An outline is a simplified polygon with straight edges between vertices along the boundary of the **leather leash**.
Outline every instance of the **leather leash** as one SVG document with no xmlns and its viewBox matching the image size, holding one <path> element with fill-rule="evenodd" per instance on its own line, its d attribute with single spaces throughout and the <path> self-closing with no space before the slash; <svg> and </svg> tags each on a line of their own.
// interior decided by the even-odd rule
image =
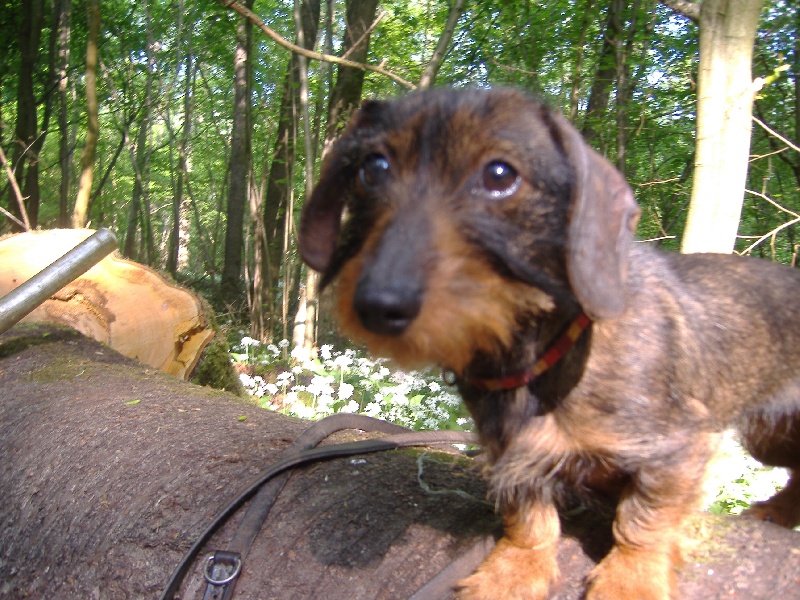
<svg viewBox="0 0 800 600">
<path fill-rule="evenodd" d="M 207 583 L 203 600 L 231 600 L 244 561 L 254 540 L 289 476 L 291 469 L 311 463 L 336 458 L 413 446 L 465 444 L 473 445 L 477 443 L 474 435 L 455 431 L 432 431 L 416 432 L 394 424 L 362 415 L 339 413 L 320 420 L 304 431 L 287 449 L 282 457 L 245 489 L 218 514 L 187 552 L 171 576 L 161 596 L 161 600 L 173 600 L 190 568 L 210 538 L 248 500 L 253 499 L 226 550 L 217 550 L 206 559 L 204 573 Z M 494 539 L 488 538 L 475 544 L 471 549 L 451 563 L 411 597 L 411 600 L 433 600 L 443 597 L 456 582 L 470 573 L 491 549 Z M 317 447 L 319 443 L 334 433 L 345 429 L 355 429 L 389 434 L 381 438 Z"/>
</svg>

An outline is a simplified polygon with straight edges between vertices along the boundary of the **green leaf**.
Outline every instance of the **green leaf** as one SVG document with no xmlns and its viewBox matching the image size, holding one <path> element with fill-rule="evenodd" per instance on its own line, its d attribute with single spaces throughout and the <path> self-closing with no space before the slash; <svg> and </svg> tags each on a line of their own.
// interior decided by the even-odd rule
<svg viewBox="0 0 800 600">
<path fill-rule="evenodd" d="M 240 415 L 237 420 L 241 422 L 243 422 L 247 420 L 248 416 L 246 415 Z"/>
<path fill-rule="evenodd" d="M 126 402 L 125 401 L 125 405 L 130 406 L 136 405 L 140 403 L 141 401 L 141 399 L 138 399 Z"/>
</svg>

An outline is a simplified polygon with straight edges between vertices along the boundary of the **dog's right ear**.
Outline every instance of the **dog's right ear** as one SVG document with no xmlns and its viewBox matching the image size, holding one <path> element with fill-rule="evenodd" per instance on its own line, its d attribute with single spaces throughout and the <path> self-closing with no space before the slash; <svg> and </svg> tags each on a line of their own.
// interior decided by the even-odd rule
<svg viewBox="0 0 800 600">
<path fill-rule="evenodd" d="M 319 272 L 325 272 L 329 265 L 338 240 L 341 225 L 345 188 L 351 176 L 342 155 L 336 153 L 335 146 L 331 155 L 324 161 L 320 178 L 311 195 L 306 201 L 302 211 L 298 237 L 298 247 L 301 258 L 310 267 Z"/>
<path fill-rule="evenodd" d="M 619 171 L 606 159 L 589 147 L 579 134 L 563 117 L 556 116 L 561 121 L 560 128 L 565 135 L 564 141 L 576 174 L 567 238 L 567 267 L 570 284 L 585 312 L 592 318 L 612 318 L 620 315 L 626 307 L 625 286 L 629 250 L 640 214 L 640 209 L 627 182 Z"/>
<path fill-rule="evenodd" d="M 298 245 L 301 258 L 313 269 L 320 272 L 325 272 L 329 266 L 338 241 L 347 189 L 359 166 L 348 151 L 352 140 L 360 131 L 373 126 L 385 107 L 385 102 L 368 100 L 364 102 L 351 118 L 343 134 L 332 146 L 328 156 L 323 161 L 320 178 L 311 195 L 305 202 L 302 212 L 299 233 Z"/>
</svg>

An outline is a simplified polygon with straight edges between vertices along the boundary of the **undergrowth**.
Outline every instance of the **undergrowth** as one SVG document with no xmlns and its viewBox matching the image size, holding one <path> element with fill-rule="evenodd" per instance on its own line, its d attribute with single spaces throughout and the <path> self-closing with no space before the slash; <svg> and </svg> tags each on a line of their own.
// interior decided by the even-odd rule
<svg viewBox="0 0 800 600">
<path fill-rule="evenodd" d="M 339 351 L 328 345 L 322 347 L 317 358 L 302 361 L 289 353 L 289 342 L 285 340 L 276 345 L 262 344 L 250 337 L 242 337 L 232 354 L 245 390 L 257 399 L 262 407 L 301 418 L 315 420 L 338 412 L 361 413 L 417 430 L 456 429 L 470 431 L 473 425 L 455 390 L 442 383 L 441 373 L 430 371 L 403 371 L 390 369 L 385 360 L 369 358 L 352 349 Z M 724 435 L 717 457 L 710 467 L 706 485 L 705 506 L 714 514 L 739 514 L 753 502 L 766 499 L 786 483 L 788 476 L 785 470 L 766 467 L 745 453 L 731 431 Z"/>
</svg>

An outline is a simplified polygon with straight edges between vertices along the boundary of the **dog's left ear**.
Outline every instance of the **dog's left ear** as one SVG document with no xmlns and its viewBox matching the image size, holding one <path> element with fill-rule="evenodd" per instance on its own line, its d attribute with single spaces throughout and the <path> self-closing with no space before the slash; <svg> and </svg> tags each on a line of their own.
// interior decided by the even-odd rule
<svg viewBox="0 0 800 600">
<path fill-rule="evenodd" d="M 588 146 L 575 129 L 562 117 L 558 116 L 565 134 L 564 142 L 575 169 L 576 179 L 567 234 L 567 267 L 570 284 L 585 312 L 593 319 L 617 317 L 626 308 L 625 285 L 629 250 L 640 214 L 640 209 L 627 182 L 622 175 L 611 163 Z"/>
</svg>

